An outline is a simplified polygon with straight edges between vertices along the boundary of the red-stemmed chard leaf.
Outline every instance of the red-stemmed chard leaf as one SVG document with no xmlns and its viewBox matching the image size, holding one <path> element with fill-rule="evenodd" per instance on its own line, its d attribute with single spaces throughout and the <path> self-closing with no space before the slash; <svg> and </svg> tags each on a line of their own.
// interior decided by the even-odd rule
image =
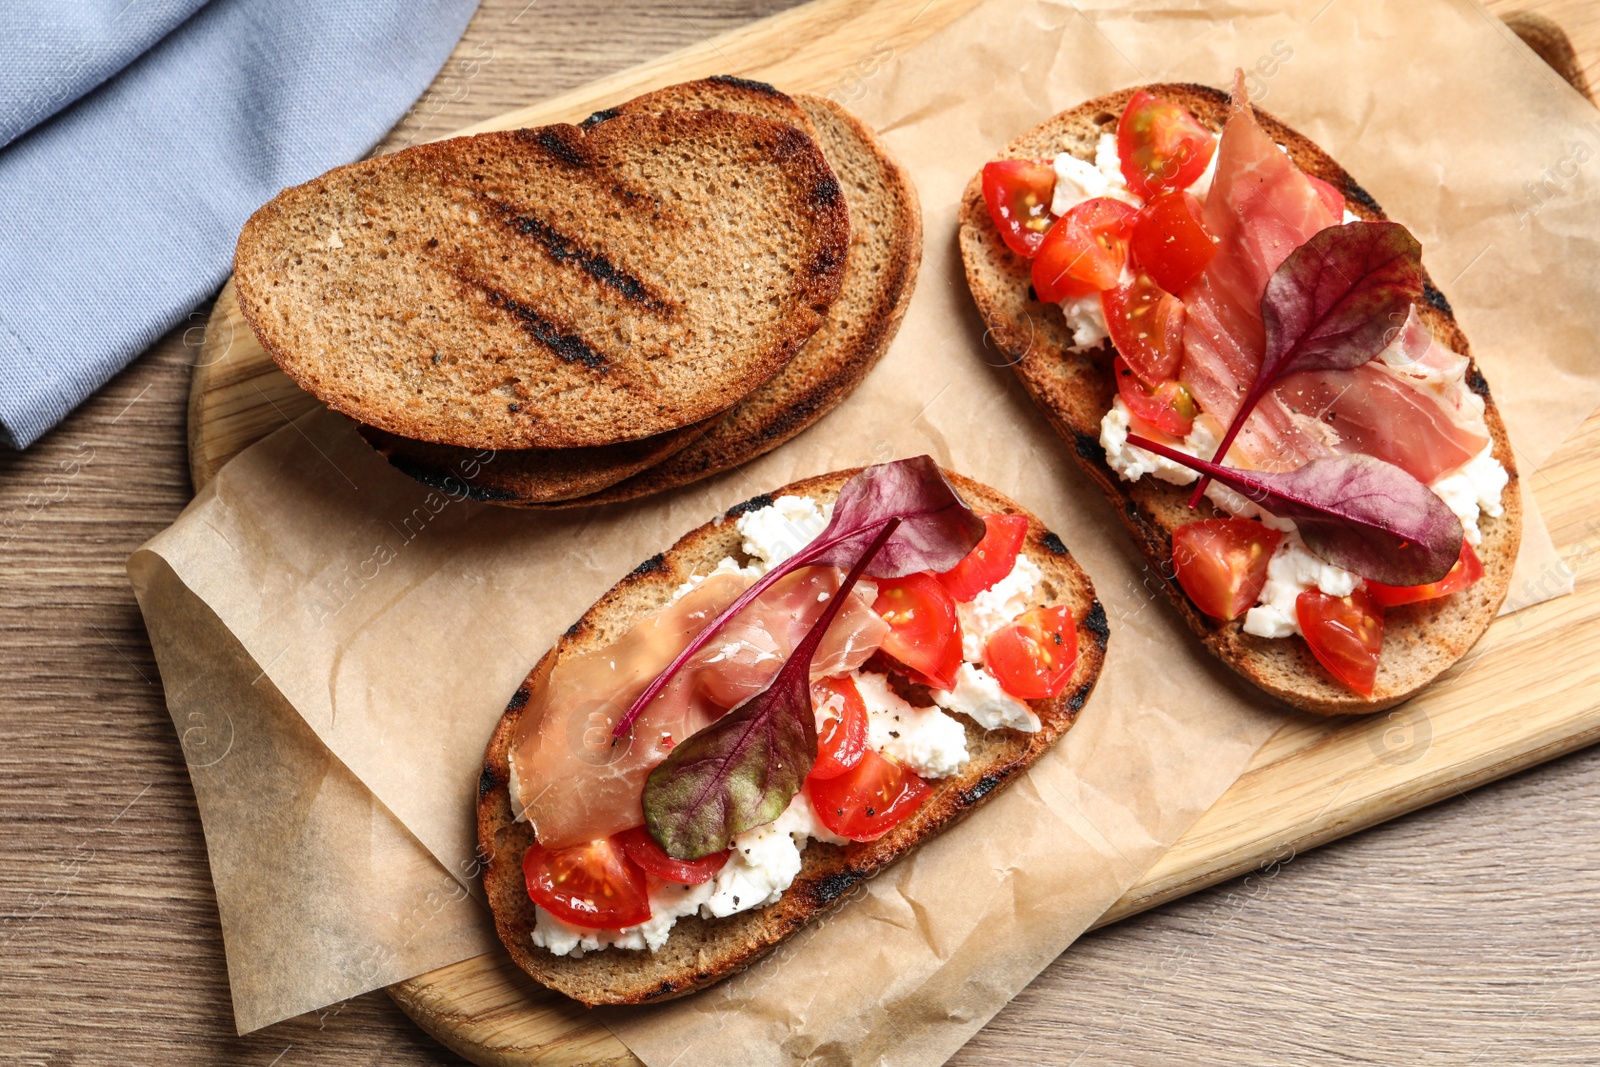
<svg viewBox="0 0 1600 1067">
<path fill-rule="evenodd" d="M 623 737 L 649 702 L 659 696 L 673 676 L 730 620 L 784 575 L 805 566 L 822 565 L 849 568 L 883 527 L 894 519 L 898 530 L 869 563 L 867 576 L 891 579 L 924 570 L 941 572 L 955 566 L 984 536 L 986 525 L 959 497 L 931 458 L 925 455 L 864 468 L 841 487 L 829 524 L 814 540 L 764 575 L 717 615 L 637 697 L 614 729 L 614 736 Z"/>
<path fill-rule="evenodd" d="M 1265 351 L 1255 379 L 1212 458 L 1220 463 L 1257 404 L 1284 376 L 1301 371 L 1350 369 L 1364 364 L 1382 352 L 1422 291 L 1421 245 L 1404 227 L 1396 223 L 1360 221 L 1324 228 L 1288 255 L 1269 279 L 1260 306 L 1265 329 Z M 1190 507 L 1197 507 L 1210 476 L 1202 476 L 1191 498 Z"/>
<path fill-rule="evenodd" d="M 1295 470 L 1276 474 L 1221 466 L 1132 434 L 1127 442 L 1216 479 L 1276 517 L 1293 520 L 1308 550 L 1327 562 L 1384 585 L 1412 586 L 1439 581 L 1449 572 L 1460 555 L 1464 532 L 1459 518 L 1431 489 L 1400 467 L 1363 454 L 1347 454 L 1318 458 Z"/>
<path fill-rule="evenodd" d="M 821 640 L 858 580 L 902 523 L 898 517 L 888 519 L 859 554 L 830 602 L 766 689 L 691 736 L 649 774 L 642 800 L 647 830 L 668 855 L 679 860 L 693 860 L 725 850 L 735 835 L 778 818 L 800 789 L 815 760 L 817 743 L 810 685 L 810 664 Z"/>
</svg>

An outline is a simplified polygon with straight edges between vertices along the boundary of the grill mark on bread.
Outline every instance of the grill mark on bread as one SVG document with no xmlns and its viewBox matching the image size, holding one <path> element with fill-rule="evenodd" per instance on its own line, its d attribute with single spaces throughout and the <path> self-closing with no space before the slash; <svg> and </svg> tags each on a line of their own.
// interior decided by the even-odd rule
<svg viewBox="0 0 1600 1067">
<path fill-rule="evenodd" d="M 725 518 L 734 519 L 748 512 L 760 510 L 773 505 L 774 497 L 767 493 L 761 493 L 729 508 L 725 514 Z"/>
<path fill-rule="evenodd" d="M 473 484 L 449 471 L 442 471 L 426 465 L 413 462 L 407 457 L 386 455 L 386 459 L 398 470 L 422 484 L 454 496 L 459 496 L 478 502 L 503 502 L 515 499 L 513 494 L 487 486 Z"/>
<path fill-rule="evenodd" d="M 852 868 L 828 874 L 818 880 L 811 888 L 811 896 L 819 905 L 827 905 L 842 896 L 863 879 L 865 873 Z"/>
<path fill-rule="evenodd" d="M 608 108 L 594 112 L 579 124 L 580 128 L 586 130 L 605 121 L 617 117 L 620 112 L 614 108 Z"/>
<path fill-rule="evenodd" d="M 1004 774 L 985 774 L 972 787 L 962 792 L 961 797 L 962 801 L 967 804 L 974 804 L 1004 782 Z"/>
<path fill-rule="evenodd" d="M 675 303 L 655 294 L 641 279 L 613 263 L 605 254 L 589 249 L 529 209 L 503 201 L 485 193 L 480 195 L 503 225 L 520 235 L 532 239 L 557 265 L 575 264 L 589 277 L 635 306 L 651 311 L 671 315 L 678 310 Z"/>
<path fill-rule="evenodd" d="M 776 98 L 783 98 L 784 94 L 769 83 L 740 77 L 732 75 L 712 75 L 706 80 L 716 83 L 755 92 L 764 95 Z"/>
<path fill-rule="evenodd" d="M 629 577 L 635 577 L 666 569 L 667 564 L 663 553 L 657 553 L 638 564 L 630 573 Z"/>
<path fill-rule="evenodd" d="M 458 268 L 453 272 L 457 278 L 477 287 L 485 293 L 488 305 L 511 316 L 530 337 L 567 363 L 579 363 L 602 374 L 609 372 L 611 360 L 605 353 L 597 349 L 579 334 L 563 327 L 545 314 L 505 293 L 486 281 L 473 276 L 468 271 Z"/>
<path fill-rule="evenodd" d="M 1423 298 L 1429 304 L 1446 315 L 1453 316 L 1453 310 L 1448 300 L 1440 290 L 1433 286 L 1431 282 L 1425 281 L 1423 288 Z"/>
<path fill-rule="evenodd" d="M 525 136 L 531 135 L 532 140 L 552 156 L 564 163 L 574 167 L 587 167 L 590 161 L 580 146 L 582 135 L 575 127 L 550 126 L 531 131 L 519 131 Z M 578 134 L 576 142 L 567 134 L 568 129 Z"/>
<path fill-rule="evenodd" d="M 821 180 L 814 186 L 812 194 L 813 202 L 821 206 L 830 206 L 836 202 L 843 193 L 836 178 L 829 177 Z"/>
<path fill-rule="evenodd" d="M 1103 649 L 1107 646 L 1110 631 L 1108 619 L 1103 604 L 1096 598 L 1092 603 L 1091 607 L 1083 622 L 1084 626 L 1096 637 Z"/>
</svg>

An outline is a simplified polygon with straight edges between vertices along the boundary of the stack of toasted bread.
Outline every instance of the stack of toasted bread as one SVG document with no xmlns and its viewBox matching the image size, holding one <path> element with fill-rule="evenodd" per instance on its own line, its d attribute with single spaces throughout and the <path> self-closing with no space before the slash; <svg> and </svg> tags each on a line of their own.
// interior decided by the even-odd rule
<svg viewBox="0 0 1600 1067">
<path fill-rule="evenodd" d="M 265 349 L 298 384 L 359 423 L 362 434 L 399 469 L 428 484 L 459 487 L 479 499 L 520 506 L 578 506 L 639 498 L 735 468 L 802 432 L 845 397 L 886 350 L 909 302 L 921 254 L 921 213 L 911 181 L 867 127 L 831 100 L 719 76 L 662 89 L 591 116 L 586 122 L 450 139 L 346 166 L 279 194 L 246 223 L 236 251 L 235 280 L 240 308 Z"/>
</svg>

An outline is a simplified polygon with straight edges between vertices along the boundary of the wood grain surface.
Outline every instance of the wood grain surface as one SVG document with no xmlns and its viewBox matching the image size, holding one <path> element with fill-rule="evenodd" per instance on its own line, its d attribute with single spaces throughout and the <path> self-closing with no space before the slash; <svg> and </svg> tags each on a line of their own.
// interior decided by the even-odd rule
<svg viewBox="0 0 1600 1067">
<path fill-rule="evenodd" d="M 0 912 L 0 1060 L 12 1063 L 425 1064 L 460 1063 L 421 1034 L 380 993 L 240 1039 L 233 1037 L 215 905 L 186 771 L 122 566 L 127 553 L 174 518 L 189 495 L 183 432 L 188 378 L 203 339 L 204 307 L 27 454 L 0 456 Z M 1600 804 L 1600 754 L 1586 751 L 1088 936 L 1056 963 L 954 1059 L 954 1063 L 1595 1063 L 1600 1043 L 1600 965 L 1592 939 L 1600 914 L 1600 867 L 1588 850 Z M 560 0 L 487 2 L 440 79 L 390 139 L 401 144 L 465 125 L 712 36 L 783 6 L 751 2 L 629 7 L 621 33 L 611 8 Z M 1546 514 L 1586 593 L 1600 580 L 1594 472 L 1600 465 L 1600 420 L 1594 420 L 1537 475 L 1538 492 L 1575 502 Z M 1570 0 L 1537 6 L 1570 30 L 1591 81 L 1600 55 L 1600 11 Z M 1527 612 L 1529 627 L 1560 629 L 1560 601 Z"/>
</svg>

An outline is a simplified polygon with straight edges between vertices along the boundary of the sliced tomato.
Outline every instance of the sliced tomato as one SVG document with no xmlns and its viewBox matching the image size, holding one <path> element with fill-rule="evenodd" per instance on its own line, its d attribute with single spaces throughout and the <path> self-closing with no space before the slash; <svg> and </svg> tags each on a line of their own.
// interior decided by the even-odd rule
<svg viewBox="0 0 1600 1067">
<path fill-rule="evenodd" d="M 1445 577 L 1436 582 L 1412 586 L 1390 586 L 1370 581 L 1366 581 L 1366 587 L 1378 603 L 1385 608 L 1438 598 L 1471 586 L 1481 579 L 1484 573 L 1481 561 L 1470 545 L 1464 541 L 1461 553 L 1457 561 Z"/>
<path fill-rule="evenodd" d="M 818 819 L 833 833 L 852 840 L 863 841 L 879 837 L 909 817 L 931 793 L 931 789 L 922 778 L 903 766 L 869 748 L 855 767 L 840 776 L 824 779 L 808 778 L 806 787 Z"/>
<path fill-rule="evenodd" d="M 668 855 L 642 825 L 615 835 L 611 840 L 619 845 L 630 860 L 645 871 L 665 880 L 683 884 L 702 884 L 714 878 L 732 854 L 727 850 L 690 861 L 676 859 Z"/>
<path fill-rule="evenodd" d="M 535 842 L 524 855 L 523 865 L 527 890 L 531 900 L 565 922 L 592 929 L 617 929 L 646 922 L 651 916 L 644 870 L 630 858 L 614 837 L 568 848 L 548 849 Z"/>
<path fill-rule="evenodd" d="M 1384 632 L 1383 606 L 1363 587 L 1358 587 L 1349 597 L 1334 597 L 1315 589 L 1308 589 L 1299 595 L 1296 602 L 1297 619 L 1305 639 L 1315 657 L 1343 684 L 1362 695 L 1370 696 L 1373 692 Z"/>
<path fill-rule="evenodd" d="M 1119 393 L 1136 421 L 1179 440 L 1191 432 L 1198 408 L 1188 389 L 1179 382 L 1169 379 L 1152 388 L 1146 386 L 1120 355 L 1112 362 Z"/>
<path fill-rule="evenodd" d="M 1031 609 L 991 634 L 985 645 L 985 664 L 1004 690 L 1014 697 L 1027 700 L 1045 699 L 1059 695 L 1073 676 L 1078 654 L 1076 625 L 1070 611 L 1062 605 Z"/>
<path fill-rule="evenodd" d="M 1038 300 L 1052 303 L 1109 289 L 1118 284 L 1126 261 L 1135 209 L 1124 201 L 1100 197 L 1082 201 L 1051 226 L 1035 253 L 1031 275 Z"/>
<path fill-rule="evenodd" d="M 962 661 L 962 638 L 955 600 L 944 586 L 927 571 L 901 578 L 878 580 L 878 595 L 872 609 L 889 624 L 890 630 L 879 647 L 908 668 L 913 677 L 937 689 L 948 690 L 954 688 L 956 673 Z"/>
<path fill-rule="evenodd" d="M 1330 183 L 1313 175 L 1307 174 L 1306 176 L 1318 196 L 1334 218 L 1342 220 L 1346 202 L 1343 194 Z"/>
<path fill-rule="evenodd" d="M 1056 177 L 1052 162 L 1040 160 L 1000 160 L 986 164 L 982 173 L 983 194 L 993 222 L 1007 246 L 1020 255 L 1032 258 L 1053 221 L 1049 211 L 1054 193 Z"/>
<path fill-rule="evenodd" d="M 809 776 L 821 779 L 837 777 L 857 765 L 868 748 L 868 713 L 855 683 L 848 675 L 814 681 L 811 686 L 814 709 L 828 709 L 834 713 L 819 731 L 817 756 Z"/>
<path fill-rule="evenodd" d="M 990 588 L 1009 574 L 1015 565 L 1028 529 L 1028 521 L 1023 515 L 982 515 L 986 529 L 984 537 L 954 568 L 939 575 L 939 580 L 957 601 L 970 602 L 980 593 Z"/>
<path fill-rule="evenodd" d="M 1268 565 L 1282 538 L 1282 533 L 1251 519 L 1228 518 L 1199 521 L 1181 525 L 1173 534 L 1173 562 L 1176 579 L 1198 608 L 1209 616 L 1227 621 L 1237 618 L 1257 603 L 1268 575 Z"/>
<path fill-rule="evenodd" d="M 1134 261 L 1170 294 L 1180 291 L 1197 277 L 1215 255 L 1217 246 L 1203 225 L 1199 200 L 1187 191 L 1178 190 L 1157 195 L 1136 214 L 1130 244 Z"/>
<path fill-rule="evenodd" d="M 1128 281 L 1100 295 L 1109 334 L 1121 358 L 1149 389 L 1176 377 L 1183 357 L 1182 335 L 1186 311 L 1181 301 L 1159 285 L 1149 274 L 1141 269 Z"/>
<path fill-rule="evenodd" d="M 1130 100 L 1118 125 L 1117 144 L 1121 168 L 1130 190 L 1147 200 L 1162 192 L 1187 188 L 1204 172 L 1216 148 L 1217 138 L 1182 107 L 1140 90 Z"/>
</svg>

